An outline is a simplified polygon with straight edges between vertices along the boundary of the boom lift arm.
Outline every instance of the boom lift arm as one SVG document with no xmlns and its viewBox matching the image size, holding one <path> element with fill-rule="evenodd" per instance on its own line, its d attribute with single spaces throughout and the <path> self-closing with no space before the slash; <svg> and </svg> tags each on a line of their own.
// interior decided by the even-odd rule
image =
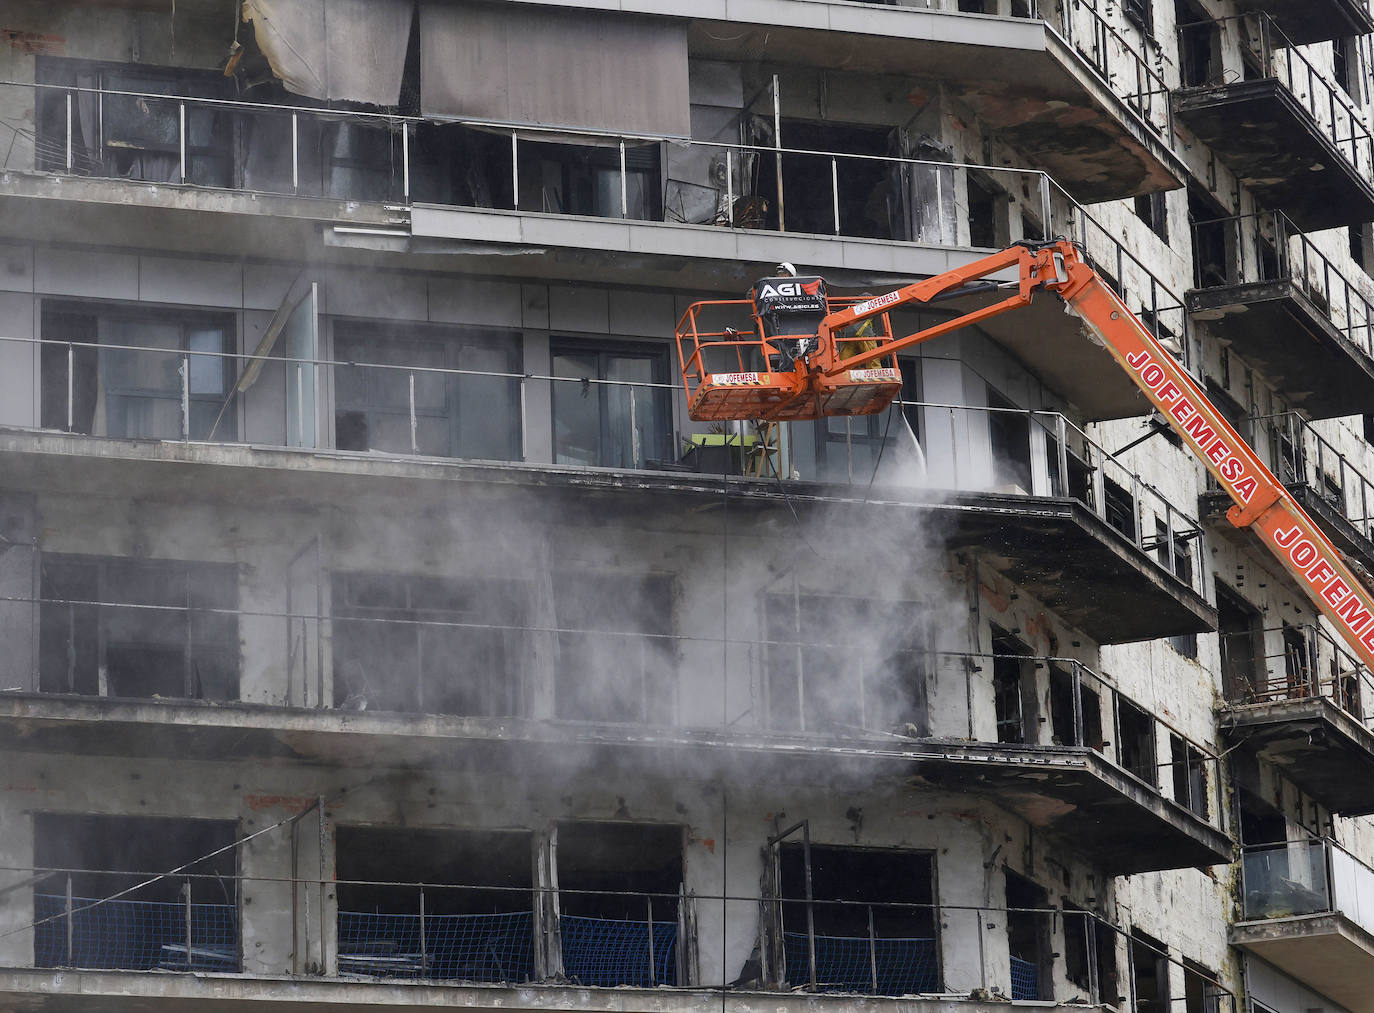
<svg viewBox="0 0 1374 1013">
<path fill-rule="evenodd" d="M 893 359 L 894 353 L 960 328 L 1027 305 L 1039 290 L 1056 294 L 1106 348 L 1234 502 L 1226 516 L 1237 528 L 1251 528 L 1337 629 L 1363 663 L 1374 671 L 1374 597 L 1345 563 L 1342 555 L 1220 413 L 1177 361 L 1067 240 L 1038 244 L 1022 244 L 963 267 L 828 313 L 820 323 L 818 354 L 798 361 L 785 381 L 787 395 L 805 399 L 827 389 L 851 376 L 878 372 L 863 366 Z M 902 306 L 922 306 L 975 293 L 997 290 L 1012 292 L 1002 300 L 902 338 L 883 340 L 848 355 L 838 352 L 855 325 Z M 692 407 L 705 403 L 697 397 L 712 381 L 710 374 L 699 375 L 695 390 L 684 355 L 684 374 Z M 1016 281 L 989 279 L 1015 268 Z M 899 392 L 899 384 L 876 409 L 886 408 Z M 853 414 L 842 409 L 816 414 Z M 722 417 L 693 413 L 693 418 Z"/>
</svg>

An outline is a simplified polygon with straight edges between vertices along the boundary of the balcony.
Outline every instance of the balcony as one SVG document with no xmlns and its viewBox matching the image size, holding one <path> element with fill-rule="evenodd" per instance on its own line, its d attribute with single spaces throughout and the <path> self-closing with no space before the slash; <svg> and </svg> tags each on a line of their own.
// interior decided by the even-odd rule
<svg viewBox="0 0 1374 1013">
<path fill-rule="evenodd" d="M 1119 32 L 1096 0 L 1066 9 L 1052 2 L 1028 0 L 1024 16 L 963 15 L 952 0 L 920 5 L 861 3 L 838 0 L 769 0 L 747 5 L 711 0 L 692 7 L 688 33 L 692 58 L 730 62 L 748 58 L 778 65 L 909 76 L 913 67 L 970 106 L 996 135 L 1035 160 L 1035 166 L 1056 175 L 1079 200 L 1090 203 L 1179 187 L 1186 168 L 1172 150 L 1168 87 L 1149 56 Z M 605 10 L 607 5 L 579 0 L 556 0 L 560 7 Z M 617 3 L 616 8 L 637 13 L 669 13 L 657 7 Z"/>
<path fill-rule="evenodd" d="M 1304 791 L 1336 813 L 1349 817 L 1374 813 L 1374 696 L 1374 677 L 1325 627 L 1284 625 L 1281 629 L 1223 635 L 1223 678 L 1227 700 L 1221 715 L 1222 732 L 1236 747 L 1271 762 Z"/>
<path fill-rule="evenodd" d="M 1246 12 L 1267 13 L 1296 45 L 1307 45 L 1365 35 L 1374 32 L 1374 19 L 1368 0 L 1238 0 L 1237 7 Z"/>
<path fill-rule="evenodd" d="M 665 1013 L 747 1013 L 763 1003 L 783 1013 L 851 1008 L 857 997 L 880 1013 L 958 1008 L 971 1013 L 995 1013 L 1021 1001 L 1049 1010 L 1081 1008 L 1083 1002 L 1113 1002 L 1110 981 L 1125 962 L 1131 936 L 1107 920 L 1068 905 L 978 907 L 938 902 L 929 876 L 913 901 L 877 900 L 872 887 L 854 886 L 859 899 L 831 899 L 835 885 L 817 881 L 814 898 L 802 900 L 790 866 L 800 864 L 800 845 L 786 855 L 771 847 L 772 863 L 790 874 L 779 896 L 594 890 L 536 884 L 499 887 L 468 870 L 463 883 L 437 872 L 402 882 L 293 875 L 170 876 L 148 873 L 149 886 L 223 893 L 230 901 L 206 906 L 233 934 L 210 939 L 198 924 L 183 932 L 183 911 L 168 911 L 165 929 L 147 918 L 111 879 L 79 869 L 13 869 L 37 884 L 11 902 L 17 917 L 37 924 L 18 939 L 32 947 L 0 971 L 0 1000 L 21 1009 L 57 999 L 66 1010 L 105 1010 L 135 1002 L 141 1010 L 175 1010 L 197 1001 L 247 1013 L 279 1009 L 283 987 L 298 1001 L 349 1012 L 422 1003 L 431 1008 L 505 1008 L 532 1013 L 627 1013 L 648 1004 Z M 730 932 L 751 931 L 762 955 L 750 978 L 725 986 L 707 979 L 705 954 L 731 953 L 711 912 L 728 912 Z M 1188 964 L 1158 950 L 1170 973 L 1206 989 L 1219 1013 L 1240 1013 L 1238 997 Z M 67 883 L 105 878 L 104 888 L 71 893 Z M 1038 931 L 1013 942 L 1008 922 Z M 239 930 L 257 944 L 240 958 Z M 1144 999 L 1125 1010 L 1147 1013 Z M 852 849 L 826 847 L 832 857 Z"/>
<path fill-rule="evenodd" d="M 1328 538 L 1348 557 L 1352 557 L 1367 569 L 1374 571 L 1374 483 L 1302 416 L 1293 411 L 1274 416 L 1256 417 L 1252 421 L 1265 427 L 1269 435 L 1269 464 L 1271 469 Z"/>
<path fill-rule="evenodd" d="M 339 115 L 318 109 L 93 89 L 37 86 L 51 113 L 17 128 L 0 189 L 5 236 L 259 258 L 265 250 L 308 250 L 316 265 L 389 264 L 422 271 L 585 283 L 590 264 L 615 283 L 697 295 L 741 292 L 782 259 L 803 263 L 853 291 L 889 287 L 958 266 L 1020 238 L 1074 237 L 1156 332 L 1190 346 L 1184 303 L 1133 251 L 1042 171 L 815 149 L 692 141 L 672 144 L 570 131 L 561 145 L 512 128 L 508 140 L 471 125 L 376 114 Z M 1048 300 L 1016 316 L 989 322 L 987 332 L 1095 420 L 1143 415 L 1149 406 L 1111 358 Z M 170 141 L 147 166 L 119 144 L 85 145 L 78 130 L 81 105 L 140 102 Z M 574 174 L 595 171 L 597 185 L 565 190 L 538 185 L 550 164 Z M 476 189 L 469 193 L 447 177 L 456 144 L 472 161 Z M 259 142 L 272 145 L 276 161 L 235 156 Z M 934 212 L 916 197 L 931 188 L 941 195 Z M 235 144 L 203 148 L 206 130 Z M 872 216 L 877 201 L 891 206 L 880 221 Z"/>
<path fill-rule="evenodd" d="M 1317 840 L 1247 848 L 1242 856 L 1243 920 L 1231 929 L 1231 941 L 1355 1013 L 1374 1011 L 1374 925 L 1374 872 L 1331 840 Z"/>
<path fill-rule="evenodd" d="M 1374 220 L 1374 140 L 1365 126 L 1363 113 L 1348 95 L 1321 72 L 1265 14 L 1256 19 L 1232 18 L 1215 22 L 1224 29 L 1239 30 L 1248 42 L 1245 80 L 1178 89 L 1173 96 L 1175 117 L 1215 152 L 1262 205 L 1282 212 L 1305 231 L 1317 231 Z"/>
<path fill-rule="evenodd" d="M 1346 276 L 1288 219 L 1279 213 L 1264 213 L 1195 224 L 1196 288 L 1185 296 L 1189 315 L 1207 322 L 1214 333 L 1285 392 L 1285 398 L 1313 418 L 1328 418 L 1363 412 L 1374 399 L 1374 308 L 1360 284 Z"/>
</svg>

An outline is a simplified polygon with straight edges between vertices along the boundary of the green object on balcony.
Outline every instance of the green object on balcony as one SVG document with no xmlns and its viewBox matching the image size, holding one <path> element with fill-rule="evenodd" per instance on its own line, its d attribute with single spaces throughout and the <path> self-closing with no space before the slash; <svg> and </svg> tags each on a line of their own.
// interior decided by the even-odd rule
<svg viewBox="0 0 1374 1013">
<path fill-rule="evenodd" d="M 757 436 L 746 434 L 721 434 L 710 433 L 706 434 L 691 434 L 688 438 L 688 442 L 694 446 L 707 447 L 722 447 L 727 446 L 742 447 L 752 447 L 757 441 Z"/>
</svg>

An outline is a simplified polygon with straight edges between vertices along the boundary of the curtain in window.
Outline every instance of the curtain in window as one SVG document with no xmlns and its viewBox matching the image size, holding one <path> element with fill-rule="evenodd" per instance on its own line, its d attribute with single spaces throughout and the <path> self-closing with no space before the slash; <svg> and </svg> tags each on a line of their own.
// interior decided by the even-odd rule
<svg viewBox="0 0 1374 1013">
<path fill-rule="evenodd" d="M 398 103 L 413 13 L 413 0 L 243 0 L 243 19 L 253 24 L 257 43 L 287 91 L 317 99 L 340 99 L 392 107 Z"/>
</svg>

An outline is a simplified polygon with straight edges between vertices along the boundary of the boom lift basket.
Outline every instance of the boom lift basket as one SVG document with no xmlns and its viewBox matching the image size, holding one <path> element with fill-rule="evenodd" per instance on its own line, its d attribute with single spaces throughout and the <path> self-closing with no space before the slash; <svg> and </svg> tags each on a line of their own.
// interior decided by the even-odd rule
<svg viewBox="0 0 1374 1013">
<path fill-rule="evenodd" d="M 826 312 L 781 319 L 782 327 L 768 325 L 750 300 L 706 301 L 689 305 L 675 331 L 690 419 L 697 421 L 727 421 L 745 419 L 797 421 L 832 416 L 871 415 L 885 410 L 901 393 L 902 381 L 895 355 L 883 355 L 882 348 L 893 341 L 889 317 L 884 313 L 832 337 L 816 329 L 821 317 L 860 302 L 854 298 L 825 298 Z M 835 376 L 822 375 L 836 363 L 872 350 L 874 354 Z"/>
</svg>

